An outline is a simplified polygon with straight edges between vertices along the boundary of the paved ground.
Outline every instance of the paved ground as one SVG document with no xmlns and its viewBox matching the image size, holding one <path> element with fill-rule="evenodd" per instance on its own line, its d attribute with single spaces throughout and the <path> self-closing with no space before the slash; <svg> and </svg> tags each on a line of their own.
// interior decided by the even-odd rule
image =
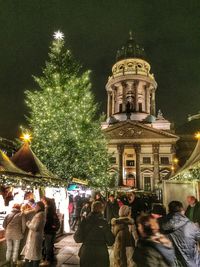
<svg viewBox="0 0 200 267">
<path fill-rule="evenodd" d="M 57 263 L 56 267 L 79 267 L 79 260 L 78 253 L 80 246 L 80 244 L 75 243 L 74 239 L 73 238 L 73 234 L 69 234 L 65 236 L 63 236 L 58 239 L 57 243 L 55 244 L 56 252 Z M 109 249 L 110 258 L 110 262 L 111 262 L 110 266 L 112 266 L 111 249 Z"/>
<path fill-rule="evenodd" d="M 68 234 L 59 238 L 57 242 L 55 243 L 56 253 L 57 263 L 57 267 L 79 267 L 79 260 L 78 253 L 80 246 L 80 244 L 75 243 L 74 239 L 72 234 Z"/>
<path fill-rule="evenodd" d="M 74 239 L 73 238 L 73 234 L 65 234 L 67 235 L 63 235 L 58 238 L 55 244 L 56 253 L 57 264 L 52 264 L 48 267 L 79 267 L 79 260 L 78 253 L 80 246 L 80 244 L 75 243 Z M 5 263 L 5 252 L 6 248 L 5 246 L 5 242 L 1 244 L 0 249 L 0 266 L 6 266 L 2 264 Z"/>
</svg>

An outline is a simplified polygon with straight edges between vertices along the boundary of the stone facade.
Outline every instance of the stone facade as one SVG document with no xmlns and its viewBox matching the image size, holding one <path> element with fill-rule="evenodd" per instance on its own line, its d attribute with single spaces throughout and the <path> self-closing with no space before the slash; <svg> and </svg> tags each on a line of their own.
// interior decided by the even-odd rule
<svg viewBox="0 0 200 267">
<path fill-rule="evenodd" d="M 131 34 L 127 43 L 120 52 L 120 59 L 114 65 L 112 69 L 112 74 L 108 79 L 106 89 L 108 97 L 107 102 L 107 121 L 102 124 L 102 128 L 109 141 L 108 148 L 111 158 L 114 170 L 118 171 L 118 185 L 128 185 L 147 191 L 151 191 L 155 190 L 162 179 L 171 172 L 175 155 L 175 145 L 178 138 L 171 130 L 171 123 L 163 117 L 161 110 L 156 117 L 155 93 L 157 88 L 157 84 L 154 78 L 154 75 L 150 73 L 150 65 L 143 57 L 142 51 L 136 43 Z"/>
</svg>

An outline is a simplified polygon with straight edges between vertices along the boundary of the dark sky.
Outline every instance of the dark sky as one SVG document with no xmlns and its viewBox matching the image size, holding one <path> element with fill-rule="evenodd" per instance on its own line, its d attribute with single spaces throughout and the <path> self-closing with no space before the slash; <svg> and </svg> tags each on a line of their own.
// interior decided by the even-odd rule
<svg viewBox="0 0 200 267">
<path fill-rule="evenodd" d="M 92 69 L 93 90 L 97 100 L 101 105 L 101 110 L 106 112 L 106 98 L 105 85 L 110 74 L 112 65 L 115 61 L 116 50 L 126 42 L 129 30 L 132 30 L 139 44 L 144 47 L 158 84 L 157 97 L 157 109 L 161 108 L 166 118 L 180 124 L 186 120 L 188 114 L 192 114 L 200 111 L 200 1 L 187 0 L 122 0 L 62 0 L 0 0 L 0 136 L 8 138 L 16 138 L 19 125 L 24 124 L 27 112 L 24 102 L 24 90 L 34 88 L 32 75 L 39 75 L 46 59 L 53 32 L 58 29 L 64 32 L 66 38 L 66 42 L 79 62 L 87 69 Z"/>
</svg>

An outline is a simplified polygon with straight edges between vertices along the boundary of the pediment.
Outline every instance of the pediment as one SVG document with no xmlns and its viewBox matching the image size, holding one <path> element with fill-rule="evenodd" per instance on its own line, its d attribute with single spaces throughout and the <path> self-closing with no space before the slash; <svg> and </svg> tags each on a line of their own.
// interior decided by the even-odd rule
<svg viewBox="0 0 200 267">
<path fill-rule="evenodd" d="M 155 129 L 141 123 L 133 122 L 119 122 L 105 129 L 104 132 L 107 138 L 112 139 L 159 139 L 168 138 L 178 140 L 178 136 L 175 135 L 165 131 Z"/>
</svg>

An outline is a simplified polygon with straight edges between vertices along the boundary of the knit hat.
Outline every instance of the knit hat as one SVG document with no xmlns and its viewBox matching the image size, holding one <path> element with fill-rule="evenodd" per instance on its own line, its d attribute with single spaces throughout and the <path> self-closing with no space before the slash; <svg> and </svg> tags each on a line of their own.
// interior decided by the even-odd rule
<svg viewBox="0 0 200 267">
<path fill-rule="evenodd" d="M 130 207 L 126 205 L 122 205 L 119 210 L 119 217 L 127 217 L 130 213 Z"/>
</svg>

